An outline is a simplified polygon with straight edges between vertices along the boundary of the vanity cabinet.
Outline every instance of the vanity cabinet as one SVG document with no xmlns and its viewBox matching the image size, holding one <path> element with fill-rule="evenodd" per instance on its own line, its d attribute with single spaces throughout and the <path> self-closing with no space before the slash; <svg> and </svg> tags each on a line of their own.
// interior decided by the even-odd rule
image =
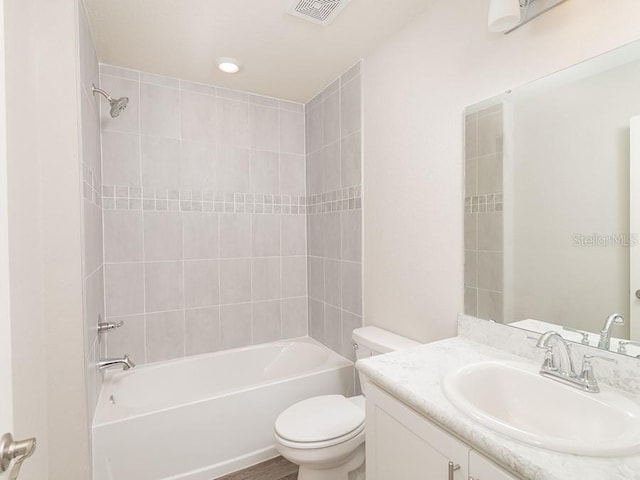
<svg viewBox="0 0 640 480">
<path fill-rule="evenodd" d="M 518 480 L 471 449 L 468 445 L 454 437 L 376 386 L 369 383 L 366 386 L 366 462 L 367 480 L 472 480 Z"/>
</svg>

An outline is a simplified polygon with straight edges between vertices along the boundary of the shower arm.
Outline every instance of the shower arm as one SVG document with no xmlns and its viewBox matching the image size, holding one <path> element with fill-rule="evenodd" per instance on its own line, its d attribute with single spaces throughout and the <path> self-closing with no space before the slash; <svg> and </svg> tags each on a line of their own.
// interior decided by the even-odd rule
<svg viewBox="0 0 640 480">
<path fill-rule="evenodd" d="M 97 87 L 93 84 L 92 85 L 92 92 L 95 96 L 96 93 L 98 93 L 105 97 L 106 100 L 111 103 L 113 100 L 105 91 Z"/>
</svg>

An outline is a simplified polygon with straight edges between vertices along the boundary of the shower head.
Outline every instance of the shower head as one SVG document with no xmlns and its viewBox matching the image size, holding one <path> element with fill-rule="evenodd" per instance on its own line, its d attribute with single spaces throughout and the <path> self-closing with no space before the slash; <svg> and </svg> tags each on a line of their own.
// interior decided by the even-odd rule
<svg viewBox="0 0 640 480">
<path fill-rule="evenodd" d="M 122 111 L 126 109 L 129 101 L 129 97 L 124 97 L 117 99 L 115 99 L 110 96 L 103 90 L 92 85 L 92 91 L 94 95 L 98 93 L 105 97 L 109 103 L 111 108 L 110 111 L 110 117 L 114 118 L 118 117 Z"/>
</svg>

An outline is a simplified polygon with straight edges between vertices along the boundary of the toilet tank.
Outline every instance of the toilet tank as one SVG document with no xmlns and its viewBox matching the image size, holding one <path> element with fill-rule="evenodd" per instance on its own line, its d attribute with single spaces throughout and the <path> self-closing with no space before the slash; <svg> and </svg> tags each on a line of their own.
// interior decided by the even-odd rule
<svg viewBox="0 0 640 480">
<path fill-rule="evenodd" d="M 407 349 L 421 345 L 419 343 L 388 331 L 374 326 L 368 326 L 353 330 L 352 338 L 357 360 L 365 359 L 371 356 Z M 364 376 L 358 371 L 358 376 L 363 394 L 366 394 L 366 384 Z"/>
<path fill-rule="evenodd" d="M 374 326 L 368 326 L 361 328 L 355 329 L 352 335 L 356 356 L 358 360 L 372 356 L 411 348 L 421 344 L 396 334 Z"/>
</svg>

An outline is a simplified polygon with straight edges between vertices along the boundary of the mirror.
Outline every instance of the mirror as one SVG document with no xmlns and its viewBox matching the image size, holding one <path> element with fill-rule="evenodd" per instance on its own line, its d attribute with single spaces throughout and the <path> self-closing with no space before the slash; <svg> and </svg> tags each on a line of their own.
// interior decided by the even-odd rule
<svg viewBox="0 0 640 480">
<path fill-rule="evenodd" d="M 640 148 L 640 42 L 636 42 L 467 108 L 465 116 L 465 313 L 538 332 L 556 330 L 566 339 L 640 357 L 640 332 L 640 275 Z M 610 315 L 619 313 L 625 321 Z"/>
</svg>

